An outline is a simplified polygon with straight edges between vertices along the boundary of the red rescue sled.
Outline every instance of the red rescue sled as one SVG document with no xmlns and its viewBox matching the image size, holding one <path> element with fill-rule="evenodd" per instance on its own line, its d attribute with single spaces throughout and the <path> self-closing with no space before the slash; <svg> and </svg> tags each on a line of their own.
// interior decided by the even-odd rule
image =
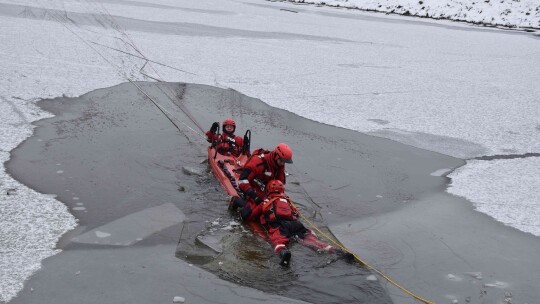
<svg viewBox="0 0 540 304">
<path fill-rule="evenodd" d="M 250 133 L 249 129 L 244 137 L 244 150 L 240 156 L 236 157 L 232 155 L 225 155 L 218 153 L 216 149 L 217 143 L 215 143 L 208 148 L 208 156 L 210 167 L 214 175 L 223 187 L 229 196 L 237 196 L 242 197 L 241 192 L 238 186 L 239 177 L 243 166 L 249 158 L 250 154 L 249 147 L 250 137 Z M 332 246 L 319 240 L 314 233 L 310 231 L 311 233 L 302 239 L 296 239 L 300 244 L 313 249 L 319 252 L 325 252 L 334 253 L 336 249 Z M 265 239 L 269 239 L 267 233 L 260 223 L 252 222 L 247 224 L 255 234 Z"/>
<path fill-rule="evenodd" d="M 232 155 L 225 155 L 218 153 L 216 148 L 218 143 L 216 142 L 211 145 L 208 149 L 208 158 L 211 170 L 216 178 L 223 187 L 229 196 L 235 196 L 242 197 L 241 191 L 238 186 L 239 177 L 243 166 L 249 158 L 250 154 L 250 141 L 251 133 L 248 129 L 244 137 L 244 145 L 242 153 L 240 156 L 236 157 Z M 247 224 L 252 230 L 252 231 L 264 239 L 268 238 L 265 229 L 258 223 L 252 222 Z"/>
</svg>

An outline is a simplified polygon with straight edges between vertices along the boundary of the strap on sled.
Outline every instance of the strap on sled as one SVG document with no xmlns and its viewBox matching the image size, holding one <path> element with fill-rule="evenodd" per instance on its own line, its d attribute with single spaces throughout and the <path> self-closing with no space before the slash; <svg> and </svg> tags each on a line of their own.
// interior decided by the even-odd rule
<svg viewBox="0 0 540 304">
<path fill-rule="evenodd" d="M 218 151 L 217 147 L 220 141 L 221 136 L 220 135 L 220 129 L 219 124 L 218 122 L 217 136 L 213 139 L 212 144 L 212 146 L 215 150 L 214 159 L 216 159 Z"/>
</svg>

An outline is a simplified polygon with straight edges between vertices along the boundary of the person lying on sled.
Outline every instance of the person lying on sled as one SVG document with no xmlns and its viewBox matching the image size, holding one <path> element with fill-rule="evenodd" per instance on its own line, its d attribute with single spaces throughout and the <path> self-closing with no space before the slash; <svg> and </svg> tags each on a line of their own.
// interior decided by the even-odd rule
<svg viewBox="0 0 540 304">
<path fill-rule="evenodd" d="M 239 177 L 238 185 L 243 194 L 244 199 L 233 196 L 230 202 L 229 209 L 234 210 L 240 208 L 240 215 L 244 223 L 248 223 L 252 221 L 259 220 L 261 213 L 261 204 L 266 198 L 264 188 L 269 181 L 275 179 L 280 181 L 285 185 L 285 163 L 292 163 L 292 151 L 287 144 L 281 143 L 272 151 L 261 149 L 255 150 L 243 167 Z"/>
<path fill-rule="evenodd" d="M 315 235 L 298 220 L 300 213 L 292 203 L 291 199 L 284 194 L 284 186 L 282 182 L 278 180 L 270 180 L 266 187 L 267 198 L 262 203 L 262 212 L 260 217 L 260 221 L 267 231 L 270 239 L 274 247 L 274 251 L 280 256 L 280 265 L 284 266 L 288 266 L 291 258 L 291 253 L 287 247 L 290 238 L 295 237 L 299 243 L 321 252 L 335 253 L 336 249 L 332 246 L 318 240 Z"/>
<path fill-rule="evenodd" d="M 222 124 L 222 134 L 217 134 L 219 126 L 218 122 L 213 123 L 210 130 L 206 132 L 207 140 L 208 142 L 213 143 L 217 142 L 217 149 L 218 153 L 225 155 L 232 155 L 236 157 L 240 156 L 242 151 L 243 143 L 243 138 L 234 134 L 236 126 L 235 120 L 229 119 L 225 119 Z"/>
</svg>

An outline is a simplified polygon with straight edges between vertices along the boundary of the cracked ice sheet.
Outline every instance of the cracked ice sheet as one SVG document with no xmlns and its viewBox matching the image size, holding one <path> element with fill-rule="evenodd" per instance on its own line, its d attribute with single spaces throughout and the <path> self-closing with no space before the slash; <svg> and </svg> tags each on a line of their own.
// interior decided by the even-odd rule
<svg viewBox="0 0 540 304">
<path fill-rule="evenodd" d="M 540 237 L 540 196 L 538 176 L 540 169 L 540 157 L 530 157 L 528 158 L 485 161 L 474 160 L 468 161 L 466 166 L 458 169 L 448 176 L 453 179 L 447 191 L 452 194 L 465 197 L 472 202 L 477 210 L 484 213 L 505 224 Z"/>
<path fill-rule="evenodd" d="M 23 286 L 24 280 L 40 268 L 42 260 L 59 252 L 55 247 L 56 242 L 66 232 L 75 227 L 76 221 L 64 205 L 49 196 L 38 193 L 19 183 L 6 174 L 4 166 L 0 172 L 0 226 L 0 301 L 7 301 L 14 296 Z M 0 154 L 0 164 L 6 162 L 10 155 L 6 151 L 15 148 L 19 143 L 32 134 L 33 127 L 28 123 L 51 115 L 40 110 L 33 104 L 15 99 L 7 99 L 0 95 L 0 146 L 2 150 Z M 7 196 L 8 191 L 12 194 Z"/>
<path fill-rule="evenodd" d="M 36 192 L 15 181 L 2 170 L 0 174 L 1 183 L 0 216 L 1 227 L 0 232 L 0 301 L 7 301 L 17 293 L 23 286 L 24 280 L 39 268 L 42 260 L 59 252 L 54 247 L 59 238 L 67 231 L 75 227 L 77 221 L 68 211 L 66 207 L 51 197 Z M 0 161 L 4 163 L 9 157 L 8 153 L 2 152 Z M 16 189 L 15 194 L 6 196 L 7 189 Z"/>
<path fill-rule="evenodd" d="M 51 116 L 36 106 L 34 102 L 37 97 L 54 97 L 64 95 L 78 95 L 93 89 L 118 83 L 122 80 L 99 61 L 95 54 L 88 52 L 87 47 L 70 39 L 64 39 L 60 37 L 73 37 L 59 23 L 30 20 L 1 16 L 0 26 L 3 30 L 0 34 L 0 64 L 3 68 L 0 79 L 0 160 L 2 164 L 9 159 L 9 152 L 33 133 L 33 126 L 29 123 Z M 59 252 L 55 247 L 57 242 L 62 235 L 76 226 L 76 220 L 62 203 L 49 196 L 38 193 L 12 179 L 2 166 L 0 173 L 0 259 L 0 301 L 8 301 L 18 293 L 26 279 L 41 267 L 41 261 Z M 16 189 L 16 195 L 6 195 L 8 189 Z"/>
<path fill-rule="evenodd" d="M 75 237 L 71 241 L 75 242 L 92 244 L 109 245 L 129 246 L 143 239 L 152 234 L 179 223 L 185 220 L 185 215 L 174 204 L 168 203 L 167 204 L 145 209 L 141 211 L 131 214 L 91 230 Z"/>
</svg>

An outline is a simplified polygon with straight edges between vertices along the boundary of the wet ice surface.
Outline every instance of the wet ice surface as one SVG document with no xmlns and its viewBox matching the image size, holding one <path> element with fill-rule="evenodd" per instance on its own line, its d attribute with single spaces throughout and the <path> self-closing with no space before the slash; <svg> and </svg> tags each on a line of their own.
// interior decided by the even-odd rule
<svg viewBox="0 0 540 304">
<path fill-rule="evenodd" d="M 113 245 L 128 246 L 166 228 L 179 224 L 185 219 L 185 215 L 173 204 L 168 203 L 163 205 L 145 209 L 139 212 L 133 213 L 101 226 L 85 232 L 85 233 L 75 237 L 71 240 L 72 242 L 94 244 L 106 244 Z"/>
<path fill-rule="evenodd" d="M 367 263 L 387 274 L 397 282 L 437 303 L 452 301 L 476 303 L 503 303 L 509 292 L 524 303 L 533 303 L 537 296 L 537 291 L 534 287 L 539 278 L 535 273 L 538 268 L 533 261 L 540 247 L 527 245 L 532 239 L 523 239 L 516 233 L 505 233 L 503 228 L 490 226 L 487 230 L 482 231 L 482 227 L 488 223 L 489 219 L 476 216 L 463 216 L 463 211 L 444 205 L 459 203 L 433 197 L 431 202 L 427 201 L 406 212 L 393 215 L 378 216 L 376 219 L 351 222 L 330 226 L 331 230 L 340 236 L 340 240 L 350 249 L 361 254 Z M 388 284 L 388 290 L 406 303 L 410 303 L 392 286 Z M 435 215 L 442 213 L 452 214 L 448 218 Z M 431 205 L 436 199 L 444 204 L 438 203 Z M 530 266 L 536 269 L 531 272 Z M 406 221 L 400 219 L 407 216 Z M 476 221 L 475 225 L 469 222 Z M 520 252 L 514 249 L 521 248 Z"/>
<path fill-rule="evenodd" d="M 429 174 L 432 176 L 443 176 L 448 173 L 452 171 L 452 169 L 446 168 L 442 168 L 444 169 L 440 169 L 435 171 Z"/>
</svg>

